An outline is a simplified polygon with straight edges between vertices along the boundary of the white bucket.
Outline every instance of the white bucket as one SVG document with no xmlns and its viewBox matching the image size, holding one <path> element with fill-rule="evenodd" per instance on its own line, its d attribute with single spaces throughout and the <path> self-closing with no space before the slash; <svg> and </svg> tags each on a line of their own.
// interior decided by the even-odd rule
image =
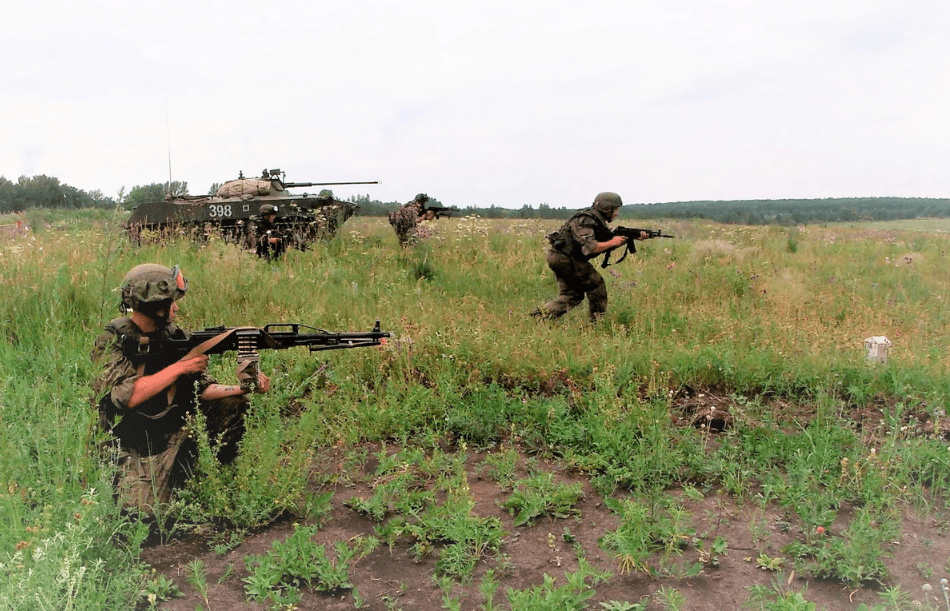
<svg viewBox="0 0 950 611">
<path fill-rule="evenodd" d="M 885 336 L 875 336 L 864 339 L 864 344 L 867 354 L 867 361 L 875 363 L 879 362 L 883 363 L 887 362 L 887 351 L 892 343 Z"/>
</svg>

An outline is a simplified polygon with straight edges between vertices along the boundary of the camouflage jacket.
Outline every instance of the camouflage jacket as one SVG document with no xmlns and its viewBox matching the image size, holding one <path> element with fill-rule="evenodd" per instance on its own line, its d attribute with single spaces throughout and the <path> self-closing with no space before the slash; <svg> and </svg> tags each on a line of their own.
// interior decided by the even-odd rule
<svg viewBox="0 0 950 611">
<path fill-rule="evenodd" d="M 608 219 L 600 212 L 593 208 L 587 208 L 579 211 L 566 222 L 562 226 L 558 231 L 551 233 L 548 237 L 553 249 L 575 259 L 586 261 L 598 256 L 595 252 L 598 243 L 608 241 L 614 237 L 612 231 L 608 225 Z"/>
<path fill-rule="evenodd" d="M 418 224 L 421 207 L 417 202 L 411 202 L 400 207 L 389 215 L 389 222 L 398 234 L 406 234 Z"/>
<path fill-rule="evenodd" d="M 147 340 L 164 337 L 185 338 L 187 333 L 171 323 L 161 331 L 145 334 L 127 316 L 110 321 L 95 342 L 91 357 L 99 372 L 93 384 L 94 400 L 99 410 L 100 426 L 114 435 L 122 445 L 144 456 L 159 453 L 165 449 L 168 439 L 184 425 L 186 413 L 196 405 L 198 395 L 215 381 L 204 374 L 181 376 L 166 392 L 162 392 L 131 410 L 128 406 L 136 381 L 144 376 L 154 374 L 175 362 L 176 358 L 167 354 L 147 352 Z M 116 425 L 117 416 L 121 416 L 121 421 Z"/>
</svg>

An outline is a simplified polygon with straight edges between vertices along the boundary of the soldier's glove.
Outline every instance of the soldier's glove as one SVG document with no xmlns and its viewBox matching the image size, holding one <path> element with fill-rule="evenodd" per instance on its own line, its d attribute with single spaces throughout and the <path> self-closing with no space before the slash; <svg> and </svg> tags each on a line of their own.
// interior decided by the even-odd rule
<svg viewBox="0 0 950 611">
<path fill-rule="evenodd" d="M 242 392 L 247 393 L 257 391 L 259 375 L 259 358 L 239 358 L 238 363 L 237 376 Z"/>
</svg>

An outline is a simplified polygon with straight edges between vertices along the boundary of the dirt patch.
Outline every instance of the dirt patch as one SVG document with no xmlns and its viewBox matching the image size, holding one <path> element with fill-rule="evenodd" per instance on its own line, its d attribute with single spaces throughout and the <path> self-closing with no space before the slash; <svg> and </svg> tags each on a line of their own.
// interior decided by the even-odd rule
<svg viewBox="0 0 950 611">
<path fill-rule="evenodd" d="M 781 574 L 782 586 L 795 590 L 807 589 L 806 598 L 829 611 L 853 610 L 862 602 L 872 607 L 881 601 L 871 585 L 855 590 L 836 583 L 799 579 L 781 549 L 802 533 L 795 532 L 781 508 L 761 508 L 752 503 L 738 505 L 728 497 L 711 494 L 697 501 L 682 495 L 682 506 L 691 513 L 694 528 L 711 539 L 719 535 L 729 542 L 728 554 L 721 555 L 718 568 L 707 564 L 700 575 L 689 578 L 652 578 L 641 571 L 621 573 L 616 559 L 598 545 L 604 534 L 616 528 L 619 520 L 584 476 L 566 472 L 554 463 L 539 462 L 536 467 L 556 474 L 558 482 L 582 484 L 584 492 L 577 518 L 562 519 L 542 518 L 527 526 L 514 526 L 514 517 L 501 507 L 511 492 L 487 477 L 484 462 L 489 455 L 473 453 L 464 462 L 471 494 L 477 501 L 474 515 L 499 517 L 506 533 L 498 555 L 480 561 L 471 581 L 454 585 L 449 596 L 460 601 L 460 609 L 478 609 L 485 601 L 478 588 L 487 570 L 493 567 L 501 583 L 494 600 L 495 608 L 508 609 L 506 590 L 540 586 L 546 573 L 564 585 L 566 573 L 578 571 L 581 556 L 599 571 L 610 571 L 612 577 L 594 586 L 596 593 L 588 602 L 588 608 L 599 609 L 601 602 L 620 601 L 635 603 L 650 596 L 648 609 L 671 608 L 661 602 L 661 591 L 677 590 L 685 599 L 679 608 L 695 611 L 740 609 L 750 596 L 749 587 L 756 584 L 774 588 Z M 223 553 L 214 553 L 210 538 L 195 536 L 144 549 L 143 560 L 176 582 L 184 596 L 161 603 L 159 609 L 191 611 L 207 603 L 189 583 L 186 565 L 196 558 L 203 562 L 209 586 L 207 602 L 212 610 L 265 609 L 264 605 L 247 601 L 243 580 L 248 574 L 243 562 L 246 556 L 266 554 L 275 540 L 285 540 L 294 530 L 294 520 L 287 517 Z M 358 608 L 351 590 L 328 595 L 304 589 L 300 609 L 438 610 L 450 607 L 443 601 L 447 593 L 436 584 L 436 553 L 417 560 L 408 543 L 397 542 L 391 549 L 384 544 L 354 565 L 349 576 L 363 602 Z M 946 573 L 950 551 L 947 523 L 906 515 L 901 536 L 890 545 L 890 582 L 920 601 L 943 606 L 939 580 Z M 365 479 L 373 466 L 366 464 L 360 473 L 343 473 L 344 463 L 341 450 L 321 458 L 314 481 L 334 481 L 338 483 L 314 487 L 317 492 L 333 492 L 332 511 L 313 541 L 328 544 L 376 534 L 376 521 L 364 517 L 343 503 L 349 498 L 372 493 Z M 682 416 L 716 431 L 716 422 L 727 422 L 728 407 L 713 401 L 695 405 Z M 784 559 L 783 573 L 761 569 L 757 560 L 761 556 Z M 699 560 L 697 550 L 690 545 L 683 549 L 682 560 Z"/>
</svg>

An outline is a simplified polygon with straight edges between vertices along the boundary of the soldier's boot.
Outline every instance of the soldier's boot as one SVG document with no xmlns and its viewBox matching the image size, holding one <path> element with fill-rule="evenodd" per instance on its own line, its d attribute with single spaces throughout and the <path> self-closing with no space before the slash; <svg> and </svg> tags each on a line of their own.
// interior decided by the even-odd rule
<svg viewBox="0 0 950 611">
<path fill-rule="evenodd" d="M 547 310 L 541 307 L 537 307 L 528 314 L 532 317 L 542 320 L 551 319 L 551 314 Z"/>
</svg>

